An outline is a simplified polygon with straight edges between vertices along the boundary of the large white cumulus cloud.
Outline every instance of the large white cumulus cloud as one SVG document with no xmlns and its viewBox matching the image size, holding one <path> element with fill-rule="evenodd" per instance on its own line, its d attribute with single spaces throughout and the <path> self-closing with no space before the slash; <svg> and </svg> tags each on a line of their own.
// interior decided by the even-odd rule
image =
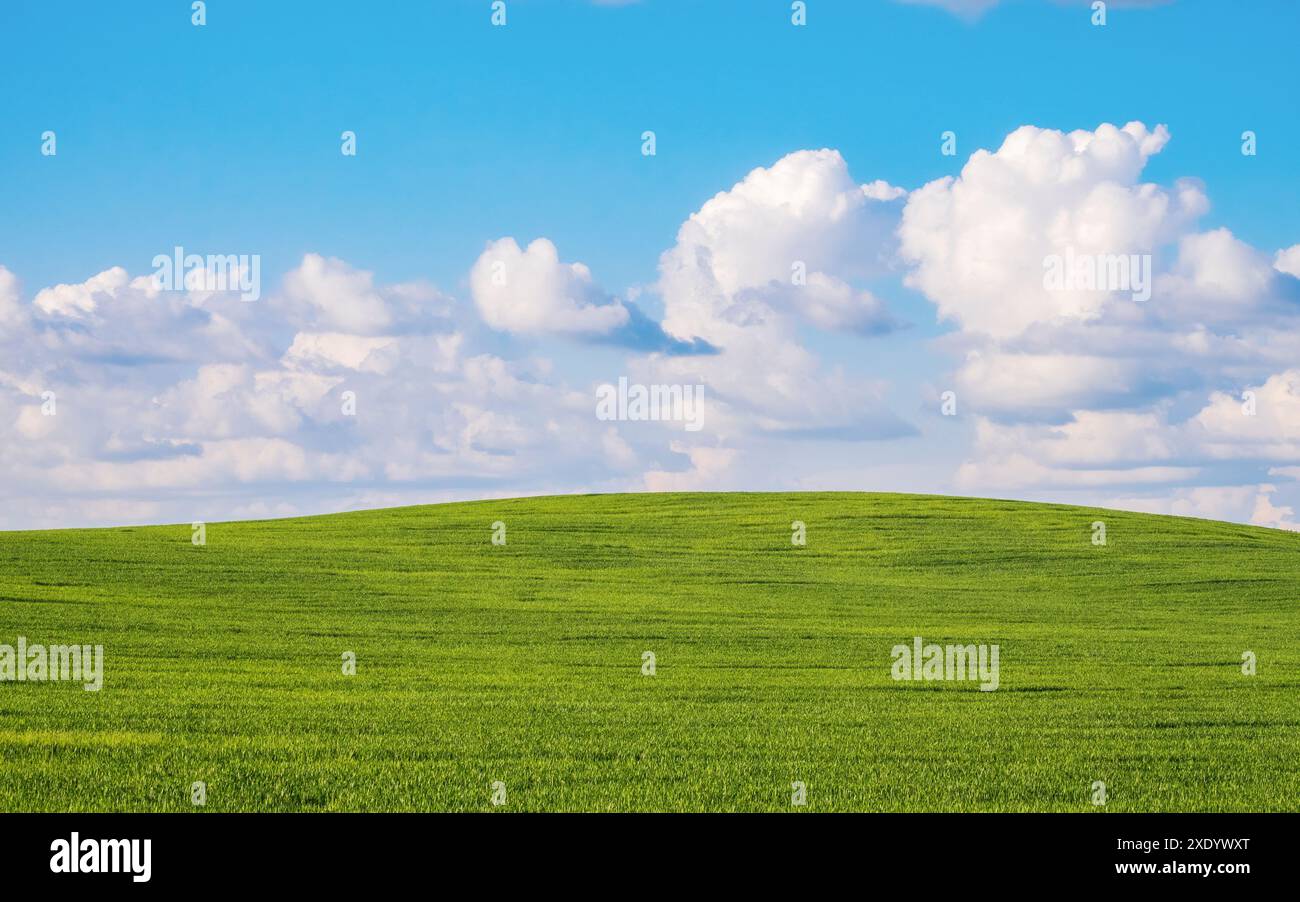
<svg viewBox="0 0 1300 902">
<path fill-rule="evenodd" d="M 824 330 L 879 335 L 899 327 L 893 316 L 863 282 L 886 272 L 892 261 L 892 230 L 903 192 L 884 183 L 858 184 L 838 151 L 824 150 L 794 152 L 769 167 L 756 169 L 731 188 L 711 198 L 680 227 L 675 245 L 661 256 L 659 288 L 664 302 L 664 330 L 679 337 L 700 336 L 719 351 L 711 356 L 651 360 L 639 370 L 647 379 L 705 384 L 711 389 L 712 412 L 722 431 L 735 436 L 754 429 L 771 433 L 864 439 L 902 435 L 912 428 L 888 411 L 888 384 L 857 378 L 827 365 L 798 338 L 800 323 Z"/>
<path fill-rule="evenodd" d="M 903 257 L 915 266 L 907 281 L 934 301 L 941 316 L 952 319 L 964 329 L 1000 337 L 1018 335 L 1034 324 L 1097 318 L 1106 306 L 1120 302 L 1121 294 L 1080 290 L 1049 290 L 1044 284 L 1044 260 L 1052 255 L 1152 254 L 1207 209 L 1207 200 L 1197 184 L 1185 181 L 1171 191 L 1137 181 L 1147 160 L 1162 149 L 1170 136 L 1165 128 L 1130 123 L 1122 128 L 1104 124 L 1094 131 L 1063 132 L 1026 126 L 1010 134 L 996 152 L 976 151 L 957 177 L 934 181 L 910 195 L 899 232 Z"/>
<path fill-rule="evenodd" d="M 887 330 L 894 324 L 882 305 L 870 292 L 853 288 L 851 282 L 879 274 L 892 260 L 891 232 L 901 191 L 880 181 L 861 186 L 851 178 L 844 158 L 834 150 L 793 152 L 770 167 L 755 169 L 736 185 L 709 200 L 680 227 L 676 245 L 661 257 L 661 287 L 665 302 L 664 329 L 682 337 L 697 335 L 722 346 L 766 324 L 780 324 L 781 317 L 804 317 L 825 328 L 867 331 Z M 796 269 L 802 272 L 804 284 L 796 284 Z"/>
<path fill-rule="evenodd" d="M 1285 426 L 1292 414 L 1292 369 L 1300 349 L 1300 293 L 1290 248 L 1271 252 L 1249 246 L 1224 228 L 1200 231 L 1197 221 L 1210 207 L 1203 185 L 1187 178 L 1166 187 L 1142 181 L 1143 168 L 1171 139 L 1165 127 L 1134 123 L 1066 133 L 1026 126 L 1011 133 L 997 150 L 975 152 L 957 177 L 935 181 L 911 193 L 899 225 L 900 252 L 912 268 L 906 280 L 934 303 L 938 315 L 958 327 L 942 340 L 959 362 L 949 380 L 978 424 L 971 457 L 958 471 L 957 484 L 965 489 L 1130 485 L 1240 478 L 1242 465 L 1284 459 L 1298 449 Z M 1145 257 L 1151 261 L 1149 299 L 1117 285 L 1059 287 L 1044 278 L 1049 260 L 1068 257 Z M 1215 464 L 1230 457 L 1240 466 L 1230 474 Z M 1248 415 L 1241 407 L 1248 392 L 1257 400 Z"/>
</svg>

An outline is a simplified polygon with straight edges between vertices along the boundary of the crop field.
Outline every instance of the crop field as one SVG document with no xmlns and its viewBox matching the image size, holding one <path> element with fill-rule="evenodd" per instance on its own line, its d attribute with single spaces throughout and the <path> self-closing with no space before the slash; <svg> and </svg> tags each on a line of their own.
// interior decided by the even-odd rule
<svg viewBox="0 0 1300 902">
<path fill-rule="evenodd" d="M 1300 809 L 1300 535 L 1217 522 L 1028 503 L 908 495 L 802 493 L 589 495 L 459 503 L 272 521 L 208 524 L 198 546 L 191 525 L 0 534 L 0 643 L 103 645 L 102 689 L 90 692 L 75 680 L 0 681 L 0 811 L 625 811 L 1171 811 Z M 927 643 L 999 647 L 997 689 L 964 679 L 898 680 L 894 648 Z"/>
</svg>

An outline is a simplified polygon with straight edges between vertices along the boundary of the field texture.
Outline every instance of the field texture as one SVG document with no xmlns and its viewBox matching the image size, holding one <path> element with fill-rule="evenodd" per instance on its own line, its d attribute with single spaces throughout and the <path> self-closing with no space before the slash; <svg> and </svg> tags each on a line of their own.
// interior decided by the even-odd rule
<svg viewBox="0 0 1300 902">
<path fill-rule="evenodd" d="M 104 688 L 90 693 L 74 682 L 0 682 L 0 810 L 192 810 L 191 784 L 206 783 L 206 811 L 319 810 L 1141 810 L 1300 810 L 1300 535 L 1220 523 L 1046 505 L 934 497 L 826 493 L 571 496 L 431 506 L 278 521 L 208 524 L 205 547 L 192 544 L 190 526 L 0 534 L 0 642 L 103 644 Z M 891 648 L 919 636 L 927 643 L 998 644 L 1001 670 L 996 692 L 970 682 L 893 680 Z M 791 544 L 794 520 L 806 524 L 807 546 Z M 806 784 L 806 808 L 792 806 L 793 782 Z M 1093 544 L 1093 521 L 1105 521 L 1107 545 Z M 506 545 L 493 545 L 493 522 L 505 523 Z M 356 653 L 356 675 L 344 675 L 343 653 Z M 1245 651 L 1258 660 L 1254 676 L 1242 673 Z M 644 652 L 655 654 L 655 674 L 643 674 Z"/>
</svg>

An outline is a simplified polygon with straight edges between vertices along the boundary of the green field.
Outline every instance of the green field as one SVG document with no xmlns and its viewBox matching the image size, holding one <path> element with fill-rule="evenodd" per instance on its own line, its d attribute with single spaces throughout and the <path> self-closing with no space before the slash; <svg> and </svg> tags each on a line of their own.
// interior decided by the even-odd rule
<svg viewBox="0 0 1300 902">
<path fill-rule="evenodd" d="M 1300 810 L 1300 535 L 1231 524 L 1050 505 L 923 496 L 821 493 L 568 496 L 427 506 L 274 521 L 208 524 L 206 547 L 192 545 L 190 526 L 0 533 L 0 642 L 103 644 L 105 677 L 99 693 L 68 682 L 0 682 L 0 810 L 191 810 L 191 783 L 207 784 L 206 811 L 319 810 L 491 810 L 492 782 L 506 786 L 505 810 L 1092 810 Z M 1000 645 L 1000 688 L 983 693 L 971 682 L 910 682 L 891 679 L 891 649 L 920 635 L 928 642 Z M 807 808 L 791 806 L 793 781 L 807 784 Z M 793 520 L 807 524 L 807 546 L 791 544 Z M 1092 804 L 1093 781 L 1106 783 L 1106 808 Z M 1107 545 L 1092 544 L 1094 520 L 1106 522 Z M 1258 673 L 1242 674 L 1243 651 L 1257 655 Z M 491 543 L 493 521 L 506 524 L 506 545 Z M 656 674 L 642 675 L 642 652 L 655 653 Z M 343 674 L 342 654 L 356 653 L 356 675 Z"/>
</svg>

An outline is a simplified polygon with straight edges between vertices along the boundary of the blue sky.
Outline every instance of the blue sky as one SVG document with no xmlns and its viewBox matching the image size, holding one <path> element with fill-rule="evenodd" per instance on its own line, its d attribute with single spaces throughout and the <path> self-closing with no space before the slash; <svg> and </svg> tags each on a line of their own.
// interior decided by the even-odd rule
<svg viewBox="0 0 1300 902">
<path fill-rule="evenodd" d="M 422 282 L 459 310 L 450 318 L 467 346 L 528 371 L 543 359 L 564 391 L 582 392 L 646 364 L 633 350 L 561 329 L 497 329 L 485 324 L 468 274 L 490 241 L 549 239 L 563 263 L 582 262 L 605 301 L 631 298 L 654 321 L 666 317 L 660 256 L 677 245 L 682 224 L 712 197 L 799 150 L 834 149 L 855 183 L 881 181 L 910 192 L 944 176 L 958 176 L 976 149 L 996 150 L 1021 125 L 1068 132 L 1135 122 L 1168 127 L 1169 141 L 1147 157 L 1133 186 L 1198 179 L 1208 202 L 1193 224 L 1159 232 L 1166 263 L 1180 237 L 1222 229 L 1264 256 L 1300 244 L 1296 59 L 1293 47 L 1300 11 L 1294 2 L 1111 4 L 1105 27 L 1091 26 L 1087 3 L 1005 0 L 977 17 L 929 3 L 810 0 L 806 27 L 793 27 L 785 0 L 651 0 L 610 6 L 585 0 L 508 0 L 508 25 L 493 28 L 487 0 L 366 4 L 211 0 L 203 28 L 191 25 L 189 2 L 96 4 L 7 1 L 0 10 L 0 210 L 0 259 L 26 306 L 47 286 L 79 284 L 115 267 L 145 277 L 155 256 L 179 245 L 199 253 L 257 253 L 272 309 L 284 278 L 312 253 L 372 274 L 375 286 Z M 942 337 L 968 346 L 969 323 L 938 315 L 943 301 L 906 282 L 916 258 L 844 280 L 872 293 L 905 328 L 874 336 L 791 317 L 790 344 L 855 378 L 889 385 L 872 396 L 912 427 L 912 439 L 772 445 L 772 437 L 839 427 L 737 404 L 727 420 L 763 422 L 757 437 L 735 424 L 711 446 L 755 457 L 751 480 L 702 479 L 689 487 L 771 487 L 773 469 L 802 471 L 813 484 L 1058 497 L 1250 520 L 1262 484 L 1272 499 L 1290 498 L 1285 447 L 1256 456 L 1178 449 L 1158 464 L 1198 469 L 1196 476 L 1153 484 L 1140 477 L 1154 462 L 1133 459 L 1134 479 L 1100 488 L 1063 477 L 1031 487 L 953 480 L 980 425 L 972 414 L 952 423 L 933 420 L 935 399 L 961 361 Z M 440 477 L 387 475 L 379 450 L 357 478 L 362 495 L 312 477 L 250 477 L 208 494 L 183 478 L 127 493 L 88 480 L 47 515 L 35 489 L 8 526 L 181 517 L 186 504 L 223 514 L 310 511 L 458 491 L 501 492 L 655 487 L 643 475 L 701 468 L 670 447 L 681 436 L 637 437 L 622 470 L 564 469 L 565 450 L 532 444 L 536 466 L 510 473 L 463 459 Z M 41 381 L 134 385 L 151 399 L 213 363 L 201 350 L 175 352 L 164 376 L 92 370 L 60 359 L 57 341 L 10 359 L 10 393 L 0 418 L 12 423 Z M 1062 399 L 1058 427 L 1075 409 L 1203 411 L 1216 391 L 1238 391 L 1286 371 L 1218 361 L 1207 379 L 1173 378 L 1181 389 L 1156 391 L 1134 381 L 1097 397 Z M 130 432 L 149 445 L 205 447 L 203 428 L 178 421 L 137 428 L 99 424 L 54 457 L 91 469 Z M 350 443 L 322 437 L 331 427 L 301 408 L 292 420 L 310 450 L 336 454 Z M 285 318 L 267 329 L 265 354 L 284 354 L 291 336 L 333 329 Z M 1187 493 L 1196 488 L 1235 489 L 1236 506 L 1198 507 Z M 36 335 L 67 337 L 68 322 L 28 323 Z M 77 328 L 95 332 L 107 305 L 80 312 Z M 357 133 L 357 156 L 339 154 L 341 131 Z M 235 431 L 205 433 L 210 441 L 268 439 Z M 1258 134 L 1259 154 L 1242 156 L 1240 133 Z M 942 131 L 957 133 L 957 155 L 939 154 Z M 57 132 L 57 156 L 38 153 L 46 129 Z M 1184 316 L 1161 327 L 1189 332 L 1203 320 Z M 641 154 L 643 130 L 656 131 L 657 155 Z M 1063 350 L 1088 344 L 1082 333 L 1060 333 Z M 1223 339 L 1241 334 L 1240 322 L 1217 326 Z M 1004 410 L 986 414 L 1005 426 L 1018 420 Z M 296 441 L 283 422 L 272 429 L 277 440 Z M 264 373 L 268 359 L 236 361 Z"/>
<path fill-rule="evenodd" d="M 8 213 L 0 223 L 0 244 L 35 284 L 68 281 L 128 260 L 142 267 L 169 241 L 260 247 L 270 269 L 288 269 L 309 249 L 357 260 L 394 281 L 423 275 L 452 286 L 489 236 L 546 234 L 599 269 L 613 286 L 652 281 L 657 252 L 670 245 L 680 221 L 711 195 L 796 148 L 839 148 L 856 173 L 911 188 L 956 171 L 970 149 L 995 146 L 1016 126 L 1027 123 L 1066 130 L 1134 119 L 1167 123 L 1176 139 L 1146 174 L 1157 182 L 1193 172 L 1215 188 L 1214 223 L 1231 223 L 1243 238 L 1262 244 L 1289 243 L 1300 192 L 1295 176 L 1300 132 L 1293 40 L 1300 13 L 1290 1 L 1231 4 L 1187 0 L 1151 10 L 1113 10 L 1105 29 L 1088 28 L 1087 9 L 1030 0 L 1006 3 L 972 23 L 938 9 L 885 2 L 815 2 L 805 31 L 792 29 L 782 0 L 646 1 L 605 8 L 580 0 L 513 0 L 506 29 L 488 28 L 488 3 L 475 0 L 384 4 L 213 2 L 206 30 L 190 27 L 187 2 L 116 5 L 12 1 L 4 5 L 0 162 Z M 62 142 L 57 168 L 31 152 L 41 131 L 57 127 Z M 1266 136 L 1267 152 L 1243 162 L 1237 136 L 1248 127 Z M 354 161 L 339 157 L 337 134 L 356 130 L 362 151 Z M 659 154 L 648 166 L 638 136 L 648 127 L 659 133 Z M 938 135 L 947 128 L 959 134 L 959 157 L 940 157 Z"/>
</svg>

